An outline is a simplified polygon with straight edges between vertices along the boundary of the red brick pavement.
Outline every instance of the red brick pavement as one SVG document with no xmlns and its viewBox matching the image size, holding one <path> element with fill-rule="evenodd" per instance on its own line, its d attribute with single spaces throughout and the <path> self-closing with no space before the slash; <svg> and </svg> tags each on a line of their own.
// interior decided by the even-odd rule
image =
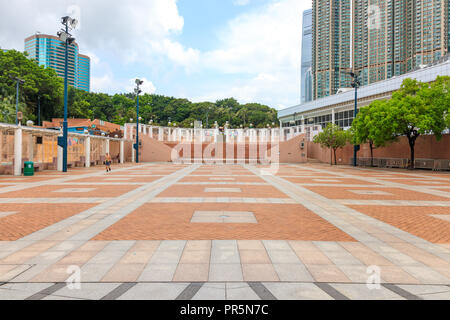
<svg viewBox="0 0 450 320">
<path fill-rule="evenodd" d="M 87 184 L 85 185 L 77 185 L 66 184 L 62 185 L 47 185 L 25 189 L 23 190 L 4 193 L 0 193 L 0 198 L 75 198 L 98 197 L 115 197 L 131 191 L 139 187 L 138 185 L 107 185 L 95 186 Z M 53 192 L 55 191 L 68 188 L 83 189 L 95 189 L 88 192 Z"/>
<path fill-rule="evenodd" d="M 213 239 L 222 240 L 304 240 L 327 241 L 355 241 L 351 237 L 301 205 L 288 205 L 266 204 L 262 205 L 248 204 L 145 204 L 97 236 L 92 240 L 209 240 Z M 254 212 L 258 224 L 232 224 L 210 223 L 190 223 L 195 210 L 202 211 L 241 211 Z"/>
<path fill-rule="evenodd" d="M 450 207 L 427 207 L 373 206 L 349 206 L 352 208 L 360 212 L 382 221 L 433 243 L 450 243 L 450 223 L 441 219 L 430 216 L 433 215 L 450 215 Z"/>
<path fill-rule="evenodd" d="M 412 191 L 407 190 L 399 188 L 372 188 L 350 187 L 314 187 L 306 186 L 304 187 L 312 191 L 330 199 L 344 199 L 367 200 L 414 200 L 421 201 L 419 200 L 430 201 L 449 201 L 449 198 L 442 197 L 420 192 Z M 390 193 L 390 195 L 360 195 L 349 191 L 350 190 L 356 190 L 379 191 Z"/>
<path fill-rule="evenodd" d="M 157 196 L 160 197 L 203 197 L 207 198 L 214 197 L 226 197 L 241 198 L 245 197 L 258 198 L 288 198 L 288 196 L 272 186 L 234 185 L 216 185 L 175 185 L 170 187 Z M 227 188 L 239 188 L 243 192 L 205 192 L 205 188 L 220 188 L 218 189 Z"/>
<path fill-rule="evenodd" d="M 0 241 L 14 241 L 44 228 L 52 225 L 60 221 L 87 210 L 96 205 L 97 204 L 14 204 L 1 204 L 0 212 L 18 212 L 15 214 L 0 218 Z"/>
</svg>

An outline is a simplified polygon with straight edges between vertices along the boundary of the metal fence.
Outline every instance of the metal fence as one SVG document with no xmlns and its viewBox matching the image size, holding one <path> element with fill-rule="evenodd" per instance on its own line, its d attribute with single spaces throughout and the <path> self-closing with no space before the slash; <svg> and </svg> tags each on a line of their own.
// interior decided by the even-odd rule
<svg viewBox="0 0 450 320">
<path fill-rule="evenodd" d="M 425 169 L 439 171 L 450 171 L 450 160 L 422 159 L 417 159 L 413 162 L 416 169 Z M 373 167 L 386 168 L 400 168 L 404 169 L 409 167 L 410 161 L 409 159 L 401 158 L 373 158 Z M 357 160 L 358 166 L 366 167 L 370 167 L 372 166 L 370 158 L 358 158 Z M 353 157 L 350 162 L 353 163 Z"/>
</svg>

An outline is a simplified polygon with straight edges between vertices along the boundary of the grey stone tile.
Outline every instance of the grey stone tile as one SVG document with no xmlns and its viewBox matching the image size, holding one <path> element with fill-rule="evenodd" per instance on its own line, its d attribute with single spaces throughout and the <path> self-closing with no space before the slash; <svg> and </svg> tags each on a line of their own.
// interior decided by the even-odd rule
<svg viewBox="0 0 450 320">
<path fill-rule="evenodd" d="M 186 241 L 175 241 L 163 240 L 165 241 L 161 241 L 158 251 L 174 250 L 177 251 L 183 250 L 186 244 Z"/>
<path fill-rule="evenodd" d="M 305 266 L 301 264 L 274 264 L 275 271 L 276 271 L 280 280 L 281 281 L 304 282 L 311 282 L 315 281 Z"/>
<path fill-rule="evenodd" d="M 233 263 L 235 264 L 215 264 L 213 262 L 210 266 L 209 281 L 243 281 L 243 277 L 241 264 Z"/>
<path fill-rule="evenodd" d="M 172 281 L 178 265 L 176 262 L 172 264 L 148 264 L 141 274 L 138 280 L 139 282 L 152 281 L 162 282 L 163 281 Z"/>
<path fill-rule="evenodd" d="M 292 249 L 287 241 L 281 240 L 263 240 L 263 243 L 267 250 L 277 250 L 292 251 Z"/>
<path fill-rule="evenodd" d="M 424 284 L 442 284 L 449 285 L 450 283 L 450 279 L 441 274 L 429 267 L 423 266 L 404 266 L 403 269 Z"/>
<path fill-rule="evenodd" d="M 129 250 L 136 242 L 136 241 L 132 240 L 134 241 L 112 241 L 106 245 L 102 251 L 108 252 L 109 251 L 118 251 L 125 252 Z"/>
<path fill-rule="evenodd" d="M 428 300 L 450 300 L 450 286 L 426 285 L 397 285 L 401 288 L 412 294 L 418 296 L 423 299 Z"/>
<path fill-rule="evenodd" d="M 218 249 L 213 247 L 211 251 L 211 263 L 218 264 L 233 264 L 240 263 L 240 257 L 239 253 L 237 249 L 232 250 L 224 249 Z"/>
<path fill-rule="evenodd" d="M 254 292 L 254 290 L 249 287 L 247 283 L 226 283 L 226 299 L 229 300 L 260 300 L 259 296 Z"/>
<path fill-rule="evenodd" d="M 380 286 L 380 289 L 375 289 L 371 290 L 364 284 L 331 284 L 331 286 L 352 300 L 403 300 L 405 299 L 382 286 Z"/>
<path fill-rule="evenodd" d="M 189 284 L 187 283 L 139 283 L 129 290 L 116 300 L 175 300 L 179 295 Z"/>
<path fill-rule="evenodd" d="M 282 300 L 333 300 L 329 295 L 312 283 L 263 283 L 266 287 L 277 299 Z"/>
<path fill-rule="evenodd" d="M 192 299 L 193 300 L 225 300 L 226 296 L 226 292 L 225 283 L 205 283 L 197 293 Z"/>
<path fill-rule="evenodd" d="M 237 241 L 235 240 L 213 240 L 212 243 L 212 248 L 214 248 L 226 250 L 232 250 L 237 249 Z"/>
<path fill-rule="evenodd" d="M 80 289 L 74 289 L 72 290 L 67 287 L 65 287 L 53 293 L 53 296 L 65 297 L 78 299 L 99 300 L 110 292 L 112 291 L 120 285 L 119 283 L 81 283 Z"/>
<path fill-rule="evenodd" d="M 100 264 L 96 263 L 87 263 L 81 267 L 81 281 L 84 282 L 98 282 L 111 270 L 114 265 L 114 263 L 104 263 Z"/>
<path fill-rule="evenodd" d="M 273 264 L 295 264 L 302 265 L 302 263 L 298 257 L 294 252 L 292 249 L 288 251 L 289 250 L 274 250 L 268 249 L 267 251 L 270 258 Z"/>
<path fill-rule="evenodd" d="M 10 283 L 4 285 L 0 287 L 0 300 L 23 300 L 53 285 L 53 283 Z"/>
</svg>

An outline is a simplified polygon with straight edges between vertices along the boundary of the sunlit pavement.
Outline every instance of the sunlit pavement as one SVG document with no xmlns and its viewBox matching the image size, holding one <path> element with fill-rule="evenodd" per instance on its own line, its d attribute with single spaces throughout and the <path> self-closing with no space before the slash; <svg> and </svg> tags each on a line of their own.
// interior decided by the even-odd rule
<svg viewBox="0 0 450 320">
<path fill-rule="evenodd" d="M 281 165 L 275 175 L 266 175 L 267 168 L 256 165 L 181 165 L 156 163 L 150 164 L 117 166 L 108 174 L 101 168 L 75 169 L 68 173 L 44 172 L 31 177 L 0 176 L 0 284 L 0 299 L 194 299 L 262 300 L 281 299 L 450 299 L 450 174 L 428 172 L 335 167 L 317 164 L 301 165 Z"/>
</svg>

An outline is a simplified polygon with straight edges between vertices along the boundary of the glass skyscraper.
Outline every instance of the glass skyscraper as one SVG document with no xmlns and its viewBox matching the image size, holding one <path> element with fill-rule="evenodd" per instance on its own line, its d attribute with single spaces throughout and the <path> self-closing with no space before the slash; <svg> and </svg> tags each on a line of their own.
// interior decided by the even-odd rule
<svg viewBox="0 0 450 320">
<path fill-rule="evenodd" d="M 314 99 L 334 94 L 341 88 L 351 88 L 351 79 L 347 72 L 353 71 L 360 74 L 362 85 L 368 84 L 398 76 L 429 64 L 436 62 L 450 52 L 449 35 L 450 31 L 449 10 L 449 0 L 313 0 L 313 85 Z"/>
<path fill-rule="evenodd" d="M 36 34 L 25 39 L 25 50 L 29 55 L 30 58 L 35 60 L 40 65 L 54 69 L 59 77 L 64 77 L 65 44 L 57 37 L 50 35 Z M 78 44 L 74 43 L 69 46 L 68 63 L 68 83 L 75 88 L 90 92 L 90 59 L 88 56 L 79 54 Z"/>
<path fill-rule="evenodd" d="M 302 41 L 301 74 L 301 104 L 308 102 L 312 100 L 312 40 L 312 8 L 303 12 Z"/>
</svg>

